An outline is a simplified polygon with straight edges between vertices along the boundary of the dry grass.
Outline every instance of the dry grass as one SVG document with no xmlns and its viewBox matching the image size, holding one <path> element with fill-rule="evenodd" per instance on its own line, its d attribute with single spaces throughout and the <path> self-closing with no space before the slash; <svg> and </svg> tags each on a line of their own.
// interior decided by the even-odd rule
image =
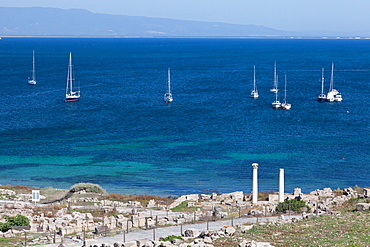
<svg viewBox="0 0 370 247">
<path fill-rule="evenodd" d="M 10 237 L 8 238 L 0 237 L 0 246 L 13 247 L 24 246 L 24 236 L 23 238 L 20 234 L 18 237 Z"/>
<path fill-rule="evenodd" d="M 40 201 L 43 202 L 52 201 L 60 198 L 64 196 L 68 191 L 68 190 L 61 189 L 49 188 L 44 188 L 39 190 L 41 195 L 46 197 L 46 199 Z"/>
<path fill-rule="evenodd" d="M 296 246 L 353 246 L 359 247 L 370 246 L 370 212 L 344 212 L 338 215 L 319 216 L 308 220 L 304 220 L 294 223 L 260 225 L 254 227 L 245 234 L 241 234 L 231 238 L 220 239 L 215 245 L 217 247 L 233 247 L 238 245 L 236 240 L 242 238 L 248 240 L 253 240 L 259 242 L 268 242 L 277 247 Z"/>
<path fill-rule="evenodd" d="M 68 191 L 68 190 L 59 189 L 51 188 L 39 188 L 26 186 L 20 185 L 0 185 L 0 189 L 6 189 L 14 191 L 17 194 L 31 194 L 33 189 L 34 190 L 40 190 L 41 195 L 46 197 L 46 199 L 45 200 L 41 200 L 41 202 L 55 200 L 55 199 L 63 197 Z"/>
<path fill-rule="evenodd" d="M 9 185 L 0 185 L 0 189 L 6 189 L 15 191 L 18 194 L 24 194 L 31 193 L 33 189 L 34 190 L 39 188 L 34 188 L 26 186 L 20 185 L 14 185 L 14 186 L 7 184 Z"/>
</svg>

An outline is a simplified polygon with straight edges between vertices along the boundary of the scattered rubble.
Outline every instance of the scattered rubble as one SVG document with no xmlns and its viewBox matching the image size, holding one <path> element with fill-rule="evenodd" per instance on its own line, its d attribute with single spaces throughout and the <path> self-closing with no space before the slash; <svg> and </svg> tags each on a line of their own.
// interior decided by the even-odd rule
<svg viewBox="0 0 370 247">
<path fill-rule="evenodd" d="M 0 189 L 0 197 L 13 198 L 11 202 L 6 200 L 0 206 L 0 214 L 10 216 L 23 215 L 30 219 L 30 226 L 28 230 L 22 230 L 12 229 L 7 232 L 0 232 L 0 237 L 12 237 L 24 231 L 31 233 L 42 233 L 43 237 L 32 240 L 32 244 L 53 243 L 62 243 L 62 238 L 69 237 L 81 242 L 85 239 L 85 246 L 99 247 L 104 245 L 97 245 L 97 241 L 93 237 L 103 236 L 110 232 L 117 231 L 128 231 L 134 228 L 141 228 L 146 229 L 158 226 L 183 225 L 196 222 L 201 220 L 205 221 L 236 217 L 269 216 L 274 215 L 278 203 L 275 194 L 269 195 L 269 201 L 261 201 L 256 204 L 250 202 L 251 197 L 240 191 L 226 194 L 194 194 L 181 196 L 169 205 L 151 199 L 145 207 L 138 201 L 123 202 L 108 200 L 100 200 L 96 198 L 85 196 L 83 192 L 78 193 L 83 197 L 70 198 L 63 204 L 59 203 L 52 205 L 34 204 L 30 202 L 31 196 L 27 194 L 17 195 L 14 191 L 6 189 Z M 363 194 L 359 195 L 357 191 L 351 188 L 344 189 L 340 194 L 328 188 L 313 191 L 308 194 L 304 194 L 297 187 L 292 194 L 285 193 L 285 199 L 296 199 L 303 200 L 311 208 L 311 212 L 303 212 L 303 218 L 308 218 L 320 215 L 335 213 L 336 208 L 352 198 L 370 198 L 370 189 L 364 189 Z M 188 229 L 183 232 L 183 240 L 174 240 L 174 242 L 152 241 L 143 242 L 139 240 L 128 243 L 118 243 L 113 246 L 165 247 L 178 246 L 211 247 L 213 242 L 220 237 L 233 235 L 236 231 L 245 232 L 253 226 L 242 226 L 237 229 L 231 227 L 222 229 L 218 231 L 208 231 L 199 233 L 197 229 Z M 185 202 L 189 207 L 199 209 L 194 211 L 176 213 L 169 211 Z M 258 243 L 241 240 L 239 247 L 250 246 L 272 246 L 267 243 Z M 357 211 L 370 210 L 370 203 L 359 203 L 355 206 Z M 102 210 L 105 215 L 95 216 L 89 212 L 83 212 L 87 210 Z M 85 203 L 85 207 L 72 206 L 81 203 Z M 284 215 L 279 219 L 284 222 Z"/>
</svg>

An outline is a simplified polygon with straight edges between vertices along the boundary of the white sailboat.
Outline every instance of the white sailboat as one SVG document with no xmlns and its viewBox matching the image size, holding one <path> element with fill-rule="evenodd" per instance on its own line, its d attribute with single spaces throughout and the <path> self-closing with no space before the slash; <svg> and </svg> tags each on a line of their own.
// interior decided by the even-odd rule
<svg viewBox="0 0 370 247">
<path fill-rule="evenodd" d="M 259 95 L 256 85 L 256 80 L 255 65 L 254 67 L 254 76 L 253 91 L 252 89 L 250 97 L 255 99 L 259 97 Z"/>
<path fill-rule="evenodd" d="M 36 80 L 35 65 L 35 60 L 34 51 L 33 49 L 32 58 L 32 77 L 28 79 L 28 84 L 31 85 L 36 85 Z"/>
<path fill-rule="evenodd" d="M 318 96 L 318 101 L 323 102 L 321 101 L 326 101 L 327 96 L 328 95 L 324 94 L 324 68 L 322 68 L 322 79 L 321 92 Z"/>
<path fill-rule="evenodd" d="M 329 92 L 327 94 L 326 100 L 330 102 L 337 101 L 342 101 L 342 98 L 338 90 L 333 88 L 335 87 L 333 86 L 334 82 L 334 63 L 332 63 L 331 79 L 330 80 Z"/>
<path fill-rule="evenodd" d="M 78 87 L 76 91 L 74 91 L 73 85 L 74 79 L 72 67 L 72 56 L 71 52 L 70 52 L 68 68 L 67 82 L 66 87 L 66 97 L 64 101 L 67 102 L 78 101 L 80 97 L 80 90 Z"/>
<path fill-rule="evenodd" d="M 273 86 L 270 90 L 271 93 L 277 94 L 278 90 L 277 86 L 278 82 L 278 80 L 276 68 L 276 62 L 275 60 L 274 67 L 274 79 Z"/>
<path fill-rule="evenodd" d="M 286 92 L 287 78 L 285 73 L 285 83 L 284 98 L 284 103 L 281 104 L 282 109 L 287 110 L 291 109 L 291 104 L 288 104 L 286 101 Z"/>
<path fill-rule="evenodd" d="M 164 95 L 164 99 L 165 103 L 171 103 L 173 101 L 172 92 L 171 94 L 170 79 L 170 68 L 168 68 L 168 78 L 167 87 L 167 91 Z"/>
<path fill-rule="evenodd" d="M 276 93 L 275 96 L 275 100 L 272 104 L 272 107 L 277 109 L 278 108 L 282 107 L 281 106 L 281 103 L 278 99 L 278 93 Z"/>
</svg>

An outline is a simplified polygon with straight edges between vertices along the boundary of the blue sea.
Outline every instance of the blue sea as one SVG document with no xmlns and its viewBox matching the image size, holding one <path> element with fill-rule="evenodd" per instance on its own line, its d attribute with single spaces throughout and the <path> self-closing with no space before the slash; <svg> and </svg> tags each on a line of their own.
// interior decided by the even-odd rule
<svg viewBox="0 0 370 247">
<path fill-rule="evenodd" d="M 327 187 L 334 189 L 357 186 L 364 187 L 370 186 L 370 100 L 366 100 L 370 92 L 370 40 L 346 39 L 116 39 L 72 38 L 5 38 L 0 41 L 0 79 L 2 104 L 0 114 L 0 184 L 22 185 L 70 189 L 73 184 L 81 182 L 97 183 L 110 193 L 131 194 L 149 194 L 163 196 L 178 196 L 183 194 L 242 191 L 250 194 L 252 187 L 252 163 L 258 162 L 259 191 L 278 190 L 279 168 L 285 169 L 285 188 L 288 193 L 298 186 L 305 193 Z M 275 98 L 269 91 L 273 83 L 273 69 L 276 60 L 281 102 L 285 73 L 287 77 L 287 101 L 293 105 L 291 110 L 272 109 L 271 104 Z M 334 65 L 334 85 L 343 95 L 343 102 L 317 102 L 317 96 L 321 91 L 321 68 L 325 69 L 325 93 L 328 89 L 332 62 Z M 76 102 L 64 102 L 69 52 L 72 52 L 75 81 L 81 85 L 81 99 Z M 162 101 L 166 88 L 168 67 L 171 69 L 171 85 L 174 101 L 168 105 Z M 249 97 L 253 84 L 253 66 L 256 66 L 256 76 L 260 97 L 254 100 Z M 27 81 L 31 74 L 33 49 L 35 53 L 37 85 L 28 85 Z"/>
</svg>

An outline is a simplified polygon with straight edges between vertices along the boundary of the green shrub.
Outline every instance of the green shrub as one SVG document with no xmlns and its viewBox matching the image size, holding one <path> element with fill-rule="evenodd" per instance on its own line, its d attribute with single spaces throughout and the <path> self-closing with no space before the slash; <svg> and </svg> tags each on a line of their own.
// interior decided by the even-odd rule
<svg viewBox="0 0 370 247">
<path fill-rule="evenodd" d="M 160 239 L 160 241 L 172 241 L 174 239 L 182 239 L 182 237 L 180 236 L 170 235 L 164 238 Z"/>
<path fill-rule="evenodd" d="M 310 211 L 310 207 L 305 204 L 305 201 L 294 199 L 289 199 L 291 200 L 286 200 L 283 202 L 279 203 L 276 209 L 276 212 L 285 212 L 289 210 L 294 211 L 300 213 L 302 212 L 302 208 L 307 208 L 307 211 Z"/>
<path fill-rule="evenodd" d="M 13 226 L 26 226 L 30 224 L 30 222 L 28 218 L 22 215 L 19 215 L 18 213 L 18 215 L 14 217 L 8 216 L 4 216 L 4 217 L 7 221 L 7 222 Z"/>
<path fill-rule="evenodd" d="M 91 183 L 80 183 L 73 185 L 69 191 L 75 193 L 76 192 L 85 190 L 86 192 L 99 193 L 103 194 L 107 194 L 107 193 L 100 185 Z"/>
<path fill-rule="evenodd" d="M 30 223 L 29 219 L 26 217 L 22 215 L 18 215 L 14 217 L 8 216 L 5 215 L 4 218 L 8 221 L 5 223 L 0 223 L 0 230 L 1 232 L 5 232 L 12 228 L 14 226 L 28 226 Z"/>
<path fill-rule="evenodd" d="M 0 230 L 1 232 L 5 232 L 9 230 L 9 228 L 10 230 L 12 226 L 7 222 L 5 223 L 1 223 L 0 221 Z"/>
</svg>

